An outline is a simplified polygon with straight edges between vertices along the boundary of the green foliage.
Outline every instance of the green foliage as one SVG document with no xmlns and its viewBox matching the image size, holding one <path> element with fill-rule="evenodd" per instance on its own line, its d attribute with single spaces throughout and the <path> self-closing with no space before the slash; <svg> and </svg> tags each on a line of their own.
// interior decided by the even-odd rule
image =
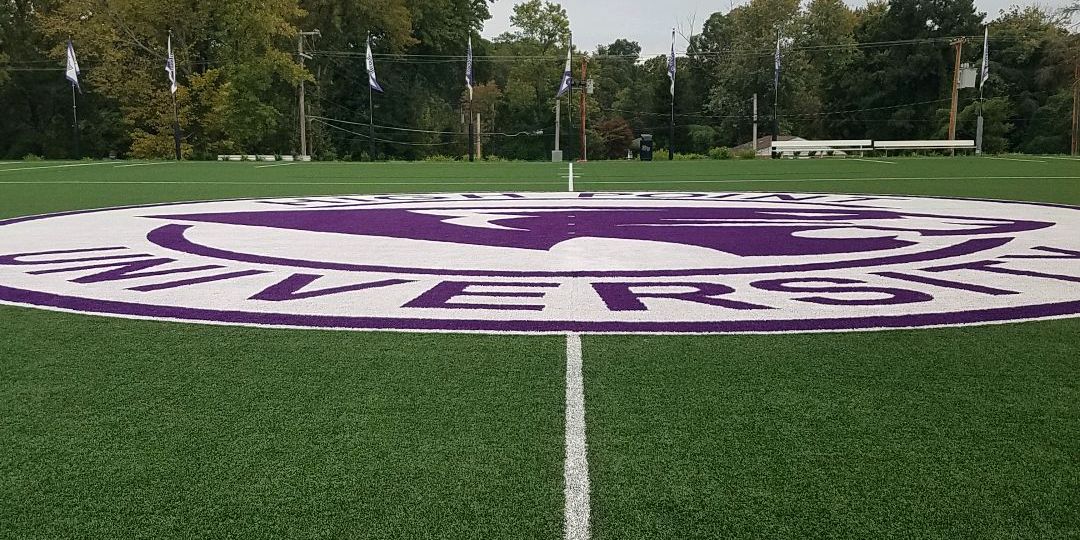
<svg viewBox="0 0 1080 540">
<path fill-rule="evenodd" d="M 708 155 L 710 159 L 719 160 L 731 160 L 734 156 L 734 155 L 731 149 L 727 147 L 716 147 L 718 148 L 713 148 L 708 151 Z"/>
<path fill-rule="evenodd" d="M 745 160 L 752 160 L 757 158 L 757 154 L 755 150 L 751 149 L 743 149 L 735 152 L 736 159 Z"/>
<path fill-rule="evenodd" d="M 570 27 L 566 10 L 551 0 L 529 0 L 513 6 L 512 29 L 489 42 L 477 35 L 491 14 L 486 0 L 240 0 L 177 5 L 157 0 L 39 0 L 0 3 L 0 134 L 0 157 L 11 158 L 31 153 L 50 158 L 75 158 L 70 89 L 58 71 L 20 70 L 19 65 L 63 65 L 65 39 L 73 38 L 84 71 L 78 101 L 82 156 L 171 157 L 174 103 L 162 67 L 170 29 L 180 75 L 175 104 L 187 154 L 300 153 L 296 85 L 306 81 L 308 114 L 357 124 L 310 123 L 308 134 L 318 160 L 421 159 L 431 155 L 466 155 L 468 123 L 480 113 L 483 150 L 510 159 L 546 159 L 553 145 L 555 90 L 562 73 Z M 780 132 L 811 138 L 919 139 L 945 136 L 953 62 L 949 37 L 980 34 L 985 19 L 970 0 L 943 2 L 908 0 L 875 1 L 854 10 L 842 0 L 748 0 L 728 11 L 711 14 L 678 59 L 679 81 L 672 104 L 665 56 L 643 57 L 640 44 L 622 37 L 591 52 L 576 49 L 571 67 L 576 81 L 585 62 L 597 90 L 586 98 L 589 158 L 622 159 L 636 137 L 652 133 L 658 146 L 701 155 L 718 146 L 734 147 L 750 140 L 751 97 L 757 93 L 761 135 L 771 133 L 770 118 L 778 111 Z M 985 88 L 988 146 L 1000 151 L 1065 152 L 1069 144 L 1072 68 L 1080 59 L 1080 40 L 1065 17 L 1034 6 L 1006 10 L 991 24 L 990 79 Z M 569 156 L 579 156 L 580 88 L 561 100 L 562 146 Z M 387 93 L 368 99 L 363 62 L 364 42 L 371 34 L 377 73 Z M 960 91 L 959 135 L 973 138 L 977 90 Z M 461 54 L 470 35 L 478 58 L 471 105 L 463 84 Z M 783 58 L 776 112 L 773 106 L 773 53 L 779 29 Z M 298 31 L 318 29 L 322 35 L 302 38 L 310 57 L 302 67 L 296 55 Z M 979 62 L 981 42 L 965 44 L 963 62 Z M 676 117 L 673 141 L 666 126 L 673 104 Z M 376 125 L 375 140 L 369 140 L 366 125 L 370 114 Z M 863 46 L 859 43 L 895 43 L 890 46 Z M 545 137 L 519 135 L 543 130 Z"/>
</svg>

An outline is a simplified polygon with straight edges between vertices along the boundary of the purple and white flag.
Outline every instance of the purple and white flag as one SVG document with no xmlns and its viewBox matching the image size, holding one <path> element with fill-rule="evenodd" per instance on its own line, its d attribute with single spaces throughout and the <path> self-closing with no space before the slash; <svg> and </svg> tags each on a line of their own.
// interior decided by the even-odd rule
<svg viewBox="0 0 1080 540">
<path fill-rule="evenodd" d="M 980 78 L 980 89 L 984 86 L 989 77 L 989 70 L 988 53 L 989 49 L 988 44 L 988 27 L 986 27 L 984 31 L 984 42 L 982 64 Z"/>
<path fill-rule="evenodd" d="M 168 39 L 167 52 L 167 57 L 165 69 L 168 75 L 170 83 L 170 93 L 175 94 L 177 90 L 177 79 L 175 59 L 171 46 L 171 34 Z"/>
<path fill-rule="evenodd" d="M 672 37 L 671 50 L 668 59 L 668 75 L 671 81 L 670 92 L 673 98 L 675 94 L 676 66 L 675 45 L 675 37 L 676 33 L 674 28 L 672 31 Z"/>
<path fill-rule="evenodd" d="M 568 47 L 567 57 L 564 72 L 556 96 L 557 99 L 564 95 L 572 86 L 571 61 L 572 61 L 571 52 L 572 47 Z"/>
<path fill-rule="evenodd" d="M 468 43 L 466 68 L 465 77 L 465 81 L 468 89 L 470 102 L 473 98 L 473 87 L 475 82 L 473 74 L 473 50 L 470 36 Z"/>
<path fill-rule="evenodd" d="M 81 88 L 78 79 L 78 75 L 81 73 L 73 47 L 73 42 L 69 39 L 67 43 L 67 50 L 66 54 L 67 60 L 65 75 L 66 79 L 81 92 Z"/>
<path fill-rule="evenodd" d="M 369 87 L 373 90 L 381 93 L 385 92 L 378 82 L 376 76 L 374 63 L 369 36 L 367 40 L 366 61 L 366 66 L 369 82 Z"/>
<path fill-rule="evenodd" d="M 779 83 L 781 67 L 781 42 L 779 32 L 777 38 L 774 61 L 775 61 L 774 72 L 774 87 L 777 88 L 779 87 Z"/>
</svg>

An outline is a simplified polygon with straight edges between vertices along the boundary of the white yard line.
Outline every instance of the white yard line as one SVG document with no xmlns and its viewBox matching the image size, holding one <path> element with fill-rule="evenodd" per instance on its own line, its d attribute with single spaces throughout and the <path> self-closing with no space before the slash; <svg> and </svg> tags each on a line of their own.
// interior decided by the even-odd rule
<svg viewBox="0 0 1080 540">
<path fill-rule="evenodd" d="M 131 164 L 116 165 L 116 168 L 136 167 L 157 165 L 172 164 L 179 163 L 175 161 L 163 161 L 161 162 L 135 163 Z"/>
<path fill-rule="evenodd" d="M 294 165 L 298 164 L 300 162 L 282 162 L 284 163 L 279 163 L 267 165 L 258 165 L 253 168 L 259 169 L 265 168 L 285 166 Z"/>
<path fill-rule="evenodd" d="M 665 180 L 590 180 L 588 184 L 637 185 L 680 184 L 774 183 L 831 182 L 854 181 L 981 180 L 1080 180 L 1080 176 L 952 176 L 948 177 L 889 177 L 769 179 Z M 500 180 L 456 182 L 447 182 L 433 179 L 429 181 L 399 182 L 315 182 L 293 181 L 268 182 L 218 181 L 97 181 L 93 180 L 81 181 L 31 181 L 27 180 L 11 181 L 0 181 L 0 185 L 5 184 L 20 184 L 97 185 L 106 184 L 129 185 L 155 184 L 168 185 L 236 185 L 271 186 L 275 185 L 290 186 L 449 186 L 453 185 L 474 186 L 489 184 L 496 184 Z M 522 185 L 562 185 L 562 181 L 540 180 L 513 180 L 514 183 Z M 583 177 L 575 175 L 576 180 Z"/>
<path fill-rule="evenodd" d="M 1010 161 L 1021 162 L 1044 163 L 1047 161 L 1028 159 L 1013 158 L 999 157 L 989 157 L 989 156 L 985 159 L 998 160 Z"/>
<path fill-rule="evenodd" d="M 881 160 L 872 159 L 864 158 L 848 158 L 853 161 L 869 162 L 873 163 L 890 164 L 896 164 L 896 162 Z"/>
<path fill-rule="evenodd" d="M 1041 158 L 1046 159 L 1062 160 L 1069 161 L 1080 161 L 1080 158 L 1076 157 L 1054 156 L 1040 156 Z"/>
<path fill-rule="evenodd" d="M 582 357 L 581 336 L 577 333 L 567 333 L 566 338 L 566 353 L 567 357 L 566 372 L 565 454 L 564 473 L 565 488 L 564 535 L 565 540 L 588 540 L 590 536 L 590 486 L 588 472 L 587 451 L 585 422 L 584 388 L 582 370 Z"/>
<path fill-rule="evenodd" d="M 26 171 L 40 169 L 49 169 L 60 168 L 77 167 L 101 165 L 106 165 L 113 164 L 110 162 L 90 162 L 88 163 L 77 163 L 58 165 L 24 167 L 5 169 L 0 169 L 0 173 L 20 171 Z"/>
</svg>

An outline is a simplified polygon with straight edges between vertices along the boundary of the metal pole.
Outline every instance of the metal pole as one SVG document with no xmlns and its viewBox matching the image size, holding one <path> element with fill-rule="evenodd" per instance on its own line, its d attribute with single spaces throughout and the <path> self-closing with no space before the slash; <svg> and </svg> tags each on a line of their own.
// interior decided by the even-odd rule
<svg viewBox="0 0 1080 540">
<path fill-rule="evenodd" d="M 557 98 L 556 103 L 556 110 L 555 108 L 556 115 L 555 138 L 555 151 L 560 151 L 561 118 L 561 98 Z"/>
<path fill-rule="evenodd" d="M 779 114 L 778 95 L 780 79 L 780 64 L 778 61 L 775 67 L 774 82 L 774 97 L 773 120 L 773 124 L 772 128 L 773 134 L 773 142 L 774 144 L 779 141 L 780 134 L 779 121 Z M 779 57 L 779 43 L 781 36 L 779 29 L 777 31 L 777 54 Z"/>
<path fill-rule="evenodd" d="M 369 135 L 368 148 L 369 158 L 371 161 L 375 161 L 375 157 L 373 147 L 374 141 L 373 118 L 373 91 L 370 83 L 368 84 L 369 90 Z"/>
<path fill-rule="evenodd" d="M 470 98 L 468 105 L 469 111 L 468 140 L 467 146 L 469 161 L 473 162 L 475 157 L 474 146 L 474 141 L 478 138 L 476 132 L 476 125 L 473 120 L 474 109 L 473 106 L 473 100 Z"/>
<path fill-rule="evenodd" d="M 76 90 L 76 86 L 73 82 L 72 87 L 72 98 L 73 120 L 74 137 L 75 155 L 76 159 L 82 158 L 80 146 L 80 131 L 78 123 L 77 110 Z"/>
<path fill-rule="evenodd" d="M 305 85 L 302 78 L 299 83 L 299 95 L 300 151 L 301 159 L 308 155 L 307 146 L 306 123 Z M 298 56 L 301 69 L 304 70 L 305 60 L 305 54 L 303 49 L 304 33 L 300 32 L 298 38 Z"/>
<path fill-rule="evenodd" d="M 674 157 L 675 131 L 675 101 L 674 94 L 672 93 L 670 106 L 669 129 L 669 138 L 668 149 L 669 161 L 673 161 Z"/>
<path fill-rule="evenodd" d="M 758 94 L 754 92 L 752 101 L 753 105 L 753 120 L 752 133 L 753 147 L 756 157 L 758 146 Z"/>
<path fill-rule="evenodd" d="M 582 87 L 580 94 L 580 114 L 581 118 L 580 131 L 581 161 L 587 161 L 586 126 L 586 90 Z M 583 56 L 581 73 L 582 73 L 581 84 L 586 84 L 587 78 L 587 58 Z"/>
<path fill-rule="evenodd" d="M 481 138 L 479 135 L 481 123 L 481 117 L 479 112 L 477 112 L 475 117 L 477 129 L 476 146 L 476 155 L 478 160 L 482 160 L 482 151 Z"/>
<path fill-rule="evenodd" d="M 174 142 L 175 158 L 178 162 L 182 159 L 181 150 L 181 135 L 178 114 L 178 107 L 175 92 L 172 96 L 174 112 Z"/>
</svg>

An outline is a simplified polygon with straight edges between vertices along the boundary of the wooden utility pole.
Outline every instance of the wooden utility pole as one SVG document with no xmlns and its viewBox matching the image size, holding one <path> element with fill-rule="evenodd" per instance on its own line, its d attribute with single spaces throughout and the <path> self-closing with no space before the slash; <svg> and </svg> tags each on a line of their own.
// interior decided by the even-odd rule
<svg viewBox="0 0 1080 540">
<path fill-rule="evenodd" d="M 956 136 L 956 126 L 958 110 L 958 95 L 960 75 L 962 47 L 965 40 L 961 38 L 951 42 L 955 49 L 955 55 L 954 74 L 952 88 L 952 94 L 948 140 L 955 140 Z"/>
<path fill-rule="evenodd" d="M 302 161 L 308 154 L 307 127 L 306 113 L 305 92 L 305 85 L 302 78 L 299 84 L 299 123 L 300 153 Z M 310 32 L 303 31 L 298 32 L 298 59 L 301 69 L 304 69 L 305 60 L 312 57 L 304 52 L 304 38 L 307 36 L 322 36 L 318 29 Z"/>
</svg>

